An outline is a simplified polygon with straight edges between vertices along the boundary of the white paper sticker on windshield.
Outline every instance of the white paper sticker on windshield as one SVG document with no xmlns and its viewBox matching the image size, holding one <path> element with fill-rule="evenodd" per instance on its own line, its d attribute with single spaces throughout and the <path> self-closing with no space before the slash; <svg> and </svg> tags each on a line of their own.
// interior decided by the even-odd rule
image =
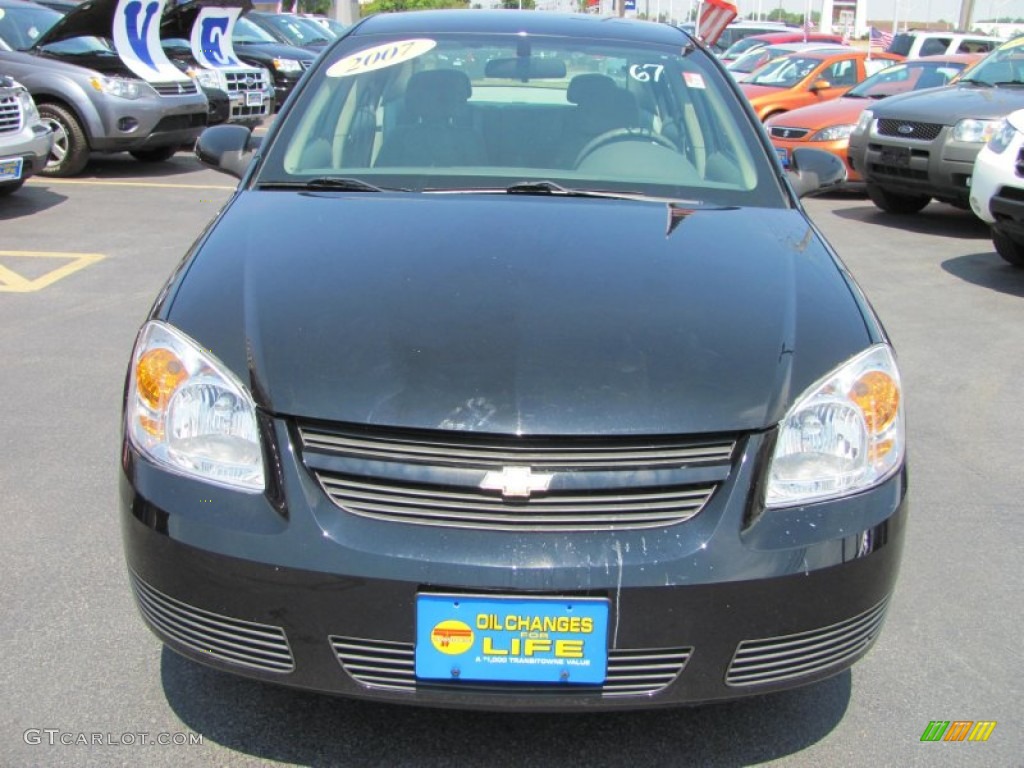
<svg viewBox="0 0 1024 768">
<path fill-rule="evenodd" d="M 161 48 L 160 39 L 160 23 L 166 0 L 119 0 L 113 20 L 113 36 L 115 48 L 120 58 L 128 68 L 142 79 L 153 82 L 188 81 L 189 77 L 169 61 Z"/>
<path fill-rule="evenodd" d="M 205 68 L 231 67 L 240 65 L 232 46 L 232 33 L 236 21 L 243 8 L 240 7 L 203 7 L 193 24 L 190 40 L 192 53 L 199 64 Z"/>
<path fill-rule="evenodd" d="M 703 77 L 700 73 L 690 72 L 685 72 L 683 73 L 685 84 L 690 88 L 701 89 L 705 89 L 706 85 Z"/>
<path fill-rule="evenodd" d="M 405 62 L 420 56 L 432 50 L 437 44 L 435 40 L 425 39 L 412 39 L 383 44 L 349 55 L 330 66 L 326 73 L 327 77 L 342 77 L 351 76 L 384 68 Z"/>
</svg>

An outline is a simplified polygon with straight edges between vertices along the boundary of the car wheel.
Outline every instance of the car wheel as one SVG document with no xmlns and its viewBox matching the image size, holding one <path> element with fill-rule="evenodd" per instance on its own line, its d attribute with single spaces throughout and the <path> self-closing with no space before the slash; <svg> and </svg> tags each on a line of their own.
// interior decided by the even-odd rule
<svg viewBox="0 0 1024 768">
<path fill-rule="evenodd" d="M 44 168 L 39 171 L 40 175 L 56 177 L 64 177 L 76 175 L 82 171 L 88 162 L 89 152 L 88 143 L 83 129 L 77 117 L 68 108 L 50 103 L 45 103 L 38 106 L 41 122 L 53 131 L 54 143 Z"/>
<path fill-rule="evenodd" d="M 178 146 L 174 145 L 145 150 L 136 150 L 129 152 L 133 157 L 140 161 L 150 163 L 162 162 L 167 160 L 174 156 L 178 150 Z"/>
<path fill-rule="evenodd" d="M 920 211 L 930 202 L 931 198 L 925 195 L 903 195 L 887 191 L 876 185 L 868 183 L 866 189 L 868 196 L 877 207 L 887 213 L 903 215 L 916 213 Z"/>
<path fill-rule="evenodd" d="M 991 231 L 994 245 L 997 252 L 1002 258 L 1012 265 L 1019 268 L 1024 268 L 1024 243 L 1019 242 L 1012 239 L 1005 233 L 993 228 Z"/>
<path fill-rule="evenodd" d="M 24 179 L 13 182 L 0 185 L 0 197 L 8 195 L 16 191 L 24 184 Z"/>
</svg>

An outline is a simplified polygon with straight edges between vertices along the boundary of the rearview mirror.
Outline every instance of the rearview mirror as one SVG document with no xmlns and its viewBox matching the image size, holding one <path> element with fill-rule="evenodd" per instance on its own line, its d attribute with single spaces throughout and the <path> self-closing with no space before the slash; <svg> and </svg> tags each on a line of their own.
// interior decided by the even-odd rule
<svg viewBox="0 0 1024 768">
<path fill-rule="evenodd" d="M 540 58 L 531 56 L 527 57 L 491 59 L 487 61 L 485 68 L 485 76 L 489 78 L 516 79 L 525 82 L 532 79 L 557 78 L 564 78 L 567 73 L 566 65 L 563 60 L 555 58 Z"/>
<path fill-rule="evenodd" d="M 208 128 L 200 135 L 195 148 L 195 155 L 203 165 L 239 178 L 243 176 L 261 142 L 261 138 L 252 136 L 250 129 L 237 125 L 219 125 Z"/>
<path fill-rule="evenodd" d="M 847 171 L 844 163 L 835 155 L 824 150 L 804 148 L 799 148 L 792 151 L 790 162 L 786 172 L 792 186 L 798 197 L 804 197 L 834 189 L 845 182 L 847 178 Z"/>
</svg>

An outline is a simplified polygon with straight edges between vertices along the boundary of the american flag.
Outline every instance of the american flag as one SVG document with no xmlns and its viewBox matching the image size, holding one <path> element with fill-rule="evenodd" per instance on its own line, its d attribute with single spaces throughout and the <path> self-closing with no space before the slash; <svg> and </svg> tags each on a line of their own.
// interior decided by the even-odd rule
<svg viewBox="0 0 1024 768">
<path fill-rule="evenodd" d="M 870 28 L 869 43 L 869 50 L 875 52 L 885 52 L 891 44 L 893 39 L 892 33 L 888 32 L 884 32 L 873 26 Z"/>
</svg>

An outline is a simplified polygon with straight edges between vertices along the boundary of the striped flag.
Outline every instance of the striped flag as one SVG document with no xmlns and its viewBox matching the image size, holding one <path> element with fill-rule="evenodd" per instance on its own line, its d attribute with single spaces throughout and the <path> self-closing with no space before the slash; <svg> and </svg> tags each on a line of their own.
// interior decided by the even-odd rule
<svg viewBox="0 0 1024 768">
<path fill-rule="evenodd" d="M 728 24 L 736 17 L 738 12 L 736 6 L 724 0 L 704 0 L 699 17 L 697 31 L 697 36 L 710 46 L 716 42 Z"/>
<path fill-rule="evenodd" d="M 869 50 L 873 52 L 885 52 L 892 43 L 893 37 L 892 33 L 888 32 L 884 32 L 873 26 L 870 28 L 869 43 Z"/>
</svg>

